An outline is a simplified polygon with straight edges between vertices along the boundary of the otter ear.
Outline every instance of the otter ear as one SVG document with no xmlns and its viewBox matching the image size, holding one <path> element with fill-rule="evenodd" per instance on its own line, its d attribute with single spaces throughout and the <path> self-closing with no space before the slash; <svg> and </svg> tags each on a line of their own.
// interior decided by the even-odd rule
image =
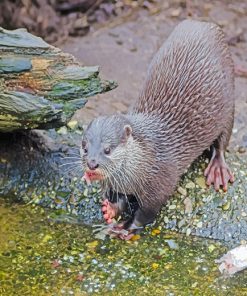
<svg viewBox="0 0 247 296">
<path fill-rule="evenodd" d="M 128 137 L 132 135 L 132 129 L 130 125 L 125 125 L 124 127 L 125 135 Z"/>
<path fill-rule="evenodd" d="M 131 135 L 132 137 L 132 129 L 130 125 L 125 125 L 124 128 L 123 137 L 123 141 L 127 141 L 127 140 Z"/>
</svg>

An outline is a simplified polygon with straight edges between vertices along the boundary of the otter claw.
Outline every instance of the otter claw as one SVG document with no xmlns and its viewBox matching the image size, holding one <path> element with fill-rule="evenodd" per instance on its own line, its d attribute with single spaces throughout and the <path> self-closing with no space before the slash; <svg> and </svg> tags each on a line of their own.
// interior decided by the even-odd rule
<svg viewBox="0 0 247 296">
<path fill-rule="evenodd" d="M 134 234 L 131 233 L 127 230 L 123 228 L 123 223 L 119 223 L 121 224 L 115 224 L 109 225 L 109 235 L 112 237 L 121 238 L 119 239 L 125 240 L 129 240 Z"/>
<path fill-rule="evenodd" d="M 231 183 L 234 182 L 234 177 L 229 168 L 226 164 L 223 157 L 219 157 L 219 158 L 214 157 L 210 162 L 204 173 L 207 179 L 205 183 L 209 186 L 214 183 L 214 187 L 216 191 L 219 191 L 220 187 L 221 185 L 223 189 L 226 192 L 227 190 L 229 180 Z"/>
<path fill-rule="evenodd" d="M 125 240 L 126 240 L 126 241 L 131 239 L 134 235 L 134 233 L 130 233 L 127 235 L 120 234 L 119 237 L 120 239 Z"/>
</svg>

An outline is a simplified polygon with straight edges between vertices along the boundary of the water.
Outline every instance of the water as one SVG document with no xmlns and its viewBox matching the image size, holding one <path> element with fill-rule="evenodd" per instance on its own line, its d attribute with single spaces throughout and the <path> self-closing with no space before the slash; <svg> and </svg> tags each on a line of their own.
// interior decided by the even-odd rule
<svg viewBox="0 0 247 296">
<path fill-rule="evenodd" d="M 107 238 L 103 240 L 96 239 L 91 227 L 80 224 L 71 223 L 75 218 L 69 219 L 70 223 L 66 222 L 59 223 L 52 221 L 53 213 L 40 207 L 7 203 L 1 200 L 0 208 L 0 295 L 91 295 L 212 295 L 247 295 L 247 272 L 242 272 L 231 278 L 223 278 L 219 272 L 218 267 L 214 260 L 220 257 L 228 249 L 218 242 L 183 236 L 154 228 L 150 228 L 134 241 L 123 241 Z"/>
</svg>

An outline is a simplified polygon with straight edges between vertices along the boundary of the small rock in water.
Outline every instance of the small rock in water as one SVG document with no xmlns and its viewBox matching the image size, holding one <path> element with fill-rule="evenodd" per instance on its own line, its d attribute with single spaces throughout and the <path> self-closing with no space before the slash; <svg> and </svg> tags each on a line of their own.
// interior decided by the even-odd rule
<svg viewBox="0 0 247 296">
<path fill-rule="evenodd" d="M 172 210 L 176 209 L 176 205 L 171 205 L 170 204 L 169 209 Z"/>
<path fill-rule="evenodd" d="M 201 220 L 200 222 L 197 223 L 197 227 L 200 228 L 204 225 L 203 224 Z"/>
<path fill-rule="evenodd" d="M 226 211 L 230 209 L 231 203 L 229 201 L 225 203 L 222 207 L 223 210 Z"/>
<path fill-rule="evenodd" d="M 186 236 L 189 236 L 191 233 L 191 229 L 189 227 L 186 231 Z"/>
<path fill-rule="evenodd" d="M 166 243 L 167 241 L 167 243 L 171 249 L 178 249 L 179 248 L 178 244 L 173 240 L 172 239 L 168 240 L 165 240 Z"/>
</svg>

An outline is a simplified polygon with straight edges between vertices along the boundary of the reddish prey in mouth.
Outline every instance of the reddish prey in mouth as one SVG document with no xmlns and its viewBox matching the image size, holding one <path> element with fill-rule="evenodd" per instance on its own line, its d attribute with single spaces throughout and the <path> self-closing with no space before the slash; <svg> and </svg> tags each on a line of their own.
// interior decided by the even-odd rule
<svg viewBox="0 0 247 296">
<path fill-rule="evenodd" d="M 82 178 L 82 180 L 85 180 L 87 184 L 87 185 L 91 185 L 91 183 L 92 181 L 103 180 L 104 178 L 100 171 L 96 169 L 97 170 L 91 170 L 87 169 Z"/>
</svg>

